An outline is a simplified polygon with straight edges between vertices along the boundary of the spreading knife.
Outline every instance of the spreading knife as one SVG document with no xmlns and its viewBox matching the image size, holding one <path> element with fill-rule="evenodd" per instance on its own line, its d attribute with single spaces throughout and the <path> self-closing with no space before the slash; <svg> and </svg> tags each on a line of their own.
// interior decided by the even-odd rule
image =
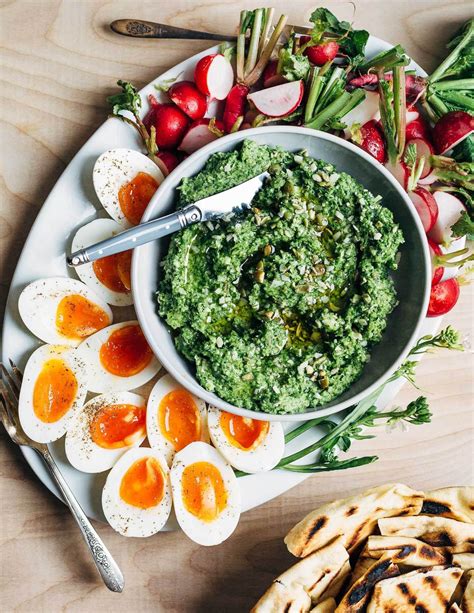
<svg viewBox="0 0 474 613">
<path fill-rule="evenodd" d="M 143 223 L 110 238 L 75 252 L 67 257 L 67 264 L 73 268 L 101 258 L 125 251 L 174 233 L 196 223 L 215 220 L 231 214 L 235 214 L 249 208 L 254 197 L 268 176 L 266 171 L 232 188 L 203 199 L 199 200 L 163 217 Z M 154 198 L 159 196 L 159 191 Z"/>
</svg>

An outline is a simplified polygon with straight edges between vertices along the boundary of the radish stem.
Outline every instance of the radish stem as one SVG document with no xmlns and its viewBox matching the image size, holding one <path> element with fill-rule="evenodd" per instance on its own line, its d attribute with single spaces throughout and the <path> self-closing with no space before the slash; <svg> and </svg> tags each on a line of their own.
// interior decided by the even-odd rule
<svg viewBox="0 0 474 613">
<path fill-rule="evenodd" d="M 264 9 L 256 9 L 254 12 L 254 16 L 249 45 L 244 71 L 244 77 L 252 71 L 257 61 L 260 37 L 262 27 L 263 13 Z"/>
<path fill-rule="evenodd" d="M 406 120 L 406 82 L 404 68 L 399 66 L 393 69 L 393 84 L 394 106 L 395 130 L 397 137 L 397 160 L 399 160 L 403 154 L 405 146 Z"/>
<path fill-rule="evenodd" d="M 273 22 L 274 14 L 274 8 L 268 8 L 264 10 L 264 21 L 262 34 L 260 40 L 258 55 L 260 56 L 267 42 L 270 32 L 271 26 Z"/>
<path fill-rule="evenodd" d="M 454 64 L 461 54 L 461 52 L 464 48 L 472 43 L 472 39 L 474 35 L 474 20 L 471 20 L 466 32 L 459 43 L 431 75 L 428 79 L 429 83 L 434 83 L 443 77 L 450 67 Z"/>
<path fill-rule="evenodd" d="M 315 67 L 311 78 L 311 82 L 310 86 L 309 93 L 306 103 L 304 117 L 304 123 L 307 125 L 313 116 L 315 105 L 322 87 L 322 79 L 319 68 Z"/>
<path fill-rule="evenodd" d="M 245 84 L 249 87 L 253 86 L 261 76 L 269 60 L 281 34 L 288 18 L 288 15 L 281 15 L 274 29 L 270 38 L 253 70 L 245 76 Z"/>
<path fill-rule="evenodd" d="M 474 89 L 474 78 L 464 78 L 466 79 L 450 80 L 444 80 L 440 82 L 433 83 L 431 87 L 436 91 L 451 90 L 467 90 Z"/>
</svg>

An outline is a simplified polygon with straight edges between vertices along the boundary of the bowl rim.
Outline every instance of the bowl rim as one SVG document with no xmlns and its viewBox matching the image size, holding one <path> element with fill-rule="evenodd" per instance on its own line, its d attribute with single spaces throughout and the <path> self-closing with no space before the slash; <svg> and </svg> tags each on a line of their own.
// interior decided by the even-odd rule
<svg viewBox="0 0 474 613">
<path fill-rule="evenodd" d="M 388 180 L 406 203 L 415 227 L 421 239 L 425 277 L 423 298 L 414 329 L 397 358 L 371 385 L 352 397 L 326 408 L 316 408 L 299 413 L 283 414 L 272 414 L 236 407 L 204 389 L 193 376 L 194 384 L 200 388 L 198 395 L 191 387 L 188 380 L 173 368 L 165 354 L 161 350 L 149 326 L 141 296 L 137 288 L 140 284 L 140 260 L 145 247 L 139 247 L 134 250 L 132 259 L 131 276 L 132 292 L 136 314 L 144 334 L 153 351 L 169 374 L 188 391 L 198 396 L 210 405 L 237 415 L 266 421 L 299 422 L 335 414 L 359 402 L 370 395 L 379 387 L 385 383 L 401 364 L 418 338 L 421 325 L 427 312 L 431 283 L 430 259 L 428 245 L 422 224 L 414 205 L 403 188 L 388 170 L 367 153 L 355 145 L 339 137 L 317 130 L 296 126 L 264 126 L 230 134 L 215 140 L 194 152 L 166 177 L 150 201 L 140 223 L 148 221 L 157 217 L 156 210 L 159 205 L 161 193 L 171 184 L 177 184 L 184 176 L 188 176 L 188 170 L 198 158 L 207 157 L 229 143 L 243 140 L 265 132 L 270 133 L 293 133 L 329 141 L 364 159 Z"/>
</svg>

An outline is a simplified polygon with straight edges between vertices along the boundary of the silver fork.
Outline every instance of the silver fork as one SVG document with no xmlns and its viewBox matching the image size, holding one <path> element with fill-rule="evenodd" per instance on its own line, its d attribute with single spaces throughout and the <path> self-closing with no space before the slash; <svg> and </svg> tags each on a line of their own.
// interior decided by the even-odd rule
<svg viewBox="0 0 474 613">
<path fill-rule="evenodd" d="M 18 445 L 32 447 L 44 461 L 52 477 L 58 486 L 70 510 L 80 529 L 84 539 L 88 546 L 96 566 L 107 588 L 114 592 L 122 592 L 124 585 L 124 579 L 119 567 L 92 526 L 68 485 L 45 444 L 38 443 L 29 438 L 24 432 L 19 421 L 18 412 L 19 393 L 22 379 L 21 373 L 14 363 L 10 360 L 12 372 L 7 369 L 4 364 L 0 363 L 1 376 L 0 381 L 0 419 L 12 441 Z"/>
</svg>

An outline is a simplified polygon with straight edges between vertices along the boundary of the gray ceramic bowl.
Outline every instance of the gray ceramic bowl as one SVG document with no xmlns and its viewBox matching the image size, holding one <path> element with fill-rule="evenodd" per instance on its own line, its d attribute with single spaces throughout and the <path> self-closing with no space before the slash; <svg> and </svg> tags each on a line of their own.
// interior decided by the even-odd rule
<svg viewBox="0 0 474 613">
<path fill-rule="evenodd" d="M 167 249 L 168 239 L 163 239 L 135 249 L 132 265 L 132 284 L 136 312 L 145 335 L 153 350 L 164 366 L 176 380 L 191 392 L 221 409 L 240 415 L 268 420 L 301 421 L 337 412 L 357 402 L 372 392 L 392 374 L 406 356 L 417 337 L 420 325 L 426 313 L 429 295 L 431 269 L 426 238 L 415 208 L 406 194 L 389 172 L 370 156 L 355 146 L 329 134 L 304 128 L 279 126 L 259 128 L 236 133 L 217 140 L 194 153 L 182 163 L 164 181 L 149 204 L 142 221 L 150 220 L 174 210 L 175 188 L 183 177 L 193 176 L 201 170 L 212 152 L 233 150 L 243 139 L 251 139 L 261 144 L 280 146 L 290 151 L 307 150 L 310 156 L 331 162 L 338 170 L 347 172 L 374 194 L 382 194 L 384 203 L 393 213 L 404 234 L 405 242 L 401 249 L 400 265 L 394 276 L 399 304 L 390 317 L 382 341 L 373 348 L 370 360 L 359 379 L 343 394 L 329 404 L 299 414 L 275 415 L 243 409 L 232 405 L 201 387 L 195 377 L 193 366 L 180 355 L 175 348 L 172 336 L 163 321 L 158 317 L 155 296 L 160 272 L 159 263 Z"/>
</svg>

